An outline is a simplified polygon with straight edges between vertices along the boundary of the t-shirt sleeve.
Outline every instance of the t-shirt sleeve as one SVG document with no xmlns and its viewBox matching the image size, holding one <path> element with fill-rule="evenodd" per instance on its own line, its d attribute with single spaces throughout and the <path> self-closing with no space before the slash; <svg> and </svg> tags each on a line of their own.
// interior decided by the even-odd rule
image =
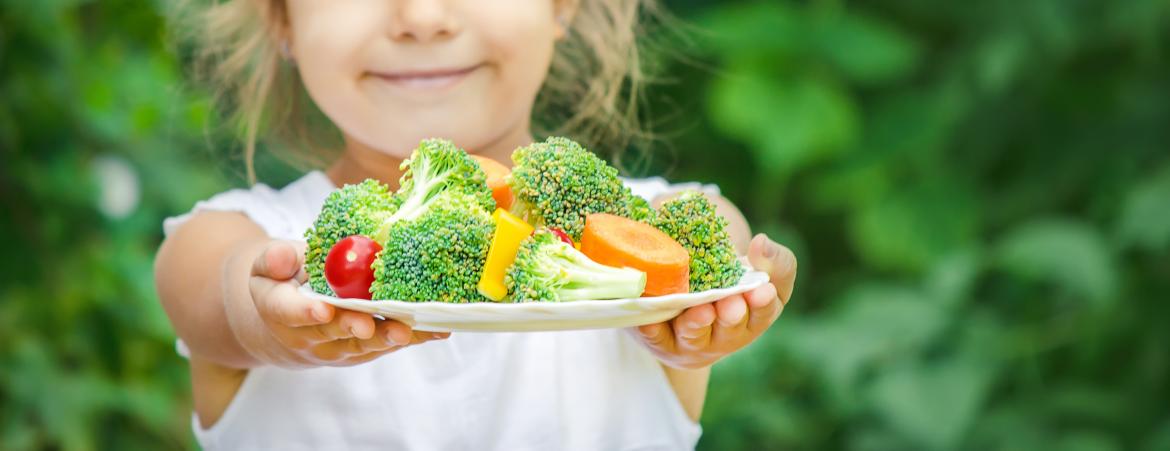
<svg viewBox="0 0 1170 451">
<path fill-rule="evenodd" d="M 711 195 L 720 195 L 721 193 L 717 185 L 711 184 L 705 184 L 697 182 L 671 183 L 661 177 L 648 177 L 650 178 L 632 179 L 622 179 L 630 189 L 633 194 L 640 196 L 649 201 L 653 201 L 657 197 L 664 194 L 675 193 L 688 190 L 694 190 Z"/>
<path fill-rule="evenodd" d="M 197 202 L 190 212 L 165 219 L 163 223 L 164 235 L 169 236 L 183 224 L 199 213 L 212 211 L 223 212 L 239 212 L 263 229 L 270 237 L 282 239 L 301 239 L 300 232 L 291 231 L 291 219 L 286 211 L 280 207 L 279 192 L 266 185 L 257 185 L 249 189 L 235 189 L 218 194 L 206 200 Z"/>
</svg>

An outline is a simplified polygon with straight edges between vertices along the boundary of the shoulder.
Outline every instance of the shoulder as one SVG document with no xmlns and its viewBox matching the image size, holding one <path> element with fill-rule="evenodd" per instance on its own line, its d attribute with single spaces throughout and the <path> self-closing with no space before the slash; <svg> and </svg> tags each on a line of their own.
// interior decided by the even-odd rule
<svg viewBox="0 0 1170 451">
<path fill-rule="evenodd" d="M 204 213 L 237 213 L 261 228 L 272 238 L 299 239 L 304 230 L 303 223 L 314 214 L 334 187 L 327 177 L 321 172 L 313 171 L 280 189 L 276 189 L 266 184 L 257 184 L 249 188 L 232 189 L 215 195 L 205 200 L 197 202 L 190 211 L 164 220 L 163 229 L 165 235 L 171 236 L 182 226 Z"/>
<path fill-rule="evenodd" d="M 622 180 L 632 193 L 652 202 L 656 199 L 669 196 L 686 190 L 697 190 L 711 196 L 720 196 L 720 188 L 716 185 L 697 182 L 691 182 L 673 183 L 661 177 L 633 178 L 624 178 L 623 176 Z"/>
</svg>

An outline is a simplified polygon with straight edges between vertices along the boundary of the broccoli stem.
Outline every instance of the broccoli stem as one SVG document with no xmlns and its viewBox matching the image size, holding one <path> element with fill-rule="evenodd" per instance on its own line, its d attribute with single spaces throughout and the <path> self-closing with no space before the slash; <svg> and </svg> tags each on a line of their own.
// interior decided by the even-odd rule
<svg viewBox="0 0 1170 451">
<path fill-rule="evenodd" d="M 415 219 L 425 213 L 434 197 L 431 192 L 439 186 L 448 178 L 452 171 L 448 171 L 434 176 L 419 176 L 409 196 L 394 213 L 383 221 L 374 235 L 374 240 L 384 244 L 388 236 L 390 229 L 396 222 Z M 429 160 L 423 160 L 423 166 L 420 170 L 419 174 L 427 174 Z"/>
<path fill-rule="evenodd" d="M 586 264 L 580 264 L 576 267 L 566 269 L 569 281 L 567 285 L 557 290 L 558 297 L 563 300 L 598 299 L 631 298 L 640 296 L 644 290 L 646 277 L 644 272 L 632 269 L 607 267 L 590 261 Z"/>
</svg>

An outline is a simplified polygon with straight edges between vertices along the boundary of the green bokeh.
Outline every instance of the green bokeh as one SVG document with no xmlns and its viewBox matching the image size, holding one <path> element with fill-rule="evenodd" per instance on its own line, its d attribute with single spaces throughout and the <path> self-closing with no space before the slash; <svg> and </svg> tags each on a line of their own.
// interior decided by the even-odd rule
<svg viewBox="0 0 1170 451">
<path fill-rule="evenodd" d="M 1170 189 L 1170 4 L 1163 0 L 811 1 L 672 1 L 667 5 L 692 28 L 663 38 L 661 82 L 649 89 L 649 109 L 661 138 L 645 171 L 719 184 L 755 226 L 796 250 L 802 264 L 798 288 L 786 314 L 763 339 L 716 366 L 704 415 L 702 449 L 991 449 L 1170 450 Z M 150 449 L 191 447 L 187 366 L 174 352 L 173 333 L 156 298 L 151 267 L 164 217 L 187 211 L 195 201 L 244 182 L 237 148 L 210 106 L 207 94 L 185 82 L 183 51 L 166 41 L 165 1 L 0 1 L 0 236 L 5 237 L 0 256 L 0 449 Z M 264 157 L 260 175 L 271 183 L 286 183 L 294 173 Z"/>
</svg>

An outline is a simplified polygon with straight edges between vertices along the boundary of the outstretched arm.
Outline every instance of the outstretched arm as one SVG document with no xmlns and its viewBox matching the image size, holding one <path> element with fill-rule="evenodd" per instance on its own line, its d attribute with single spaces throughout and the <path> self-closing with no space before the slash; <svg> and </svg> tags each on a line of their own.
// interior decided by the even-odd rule
<svg viewBox="0 0 1170 451">
<path fill-rule="evenodd" d="M 735 206 L 721 196 L 707 196 L 715 203 L 718 212 L 729 221 L 728 230 L 739 254 L 746 254 L 753 268 L 770 274 L 770 283 L 744 294 L 731 296 L 711 303 L 689 308 L 672 320 L 639 327 L 636 334 L 660 360 L 673 389 L 690 417 L 698 422 L 705 398 L 711 365 L 721 358 L 739 350 L 759 337 L 778 317 L 792 294 L 798 263 L 789 249 L 760 234 L 753 239 L 746 221 Z M 668 199 L 656 199 L 656 205 Z"/>
</svg>

